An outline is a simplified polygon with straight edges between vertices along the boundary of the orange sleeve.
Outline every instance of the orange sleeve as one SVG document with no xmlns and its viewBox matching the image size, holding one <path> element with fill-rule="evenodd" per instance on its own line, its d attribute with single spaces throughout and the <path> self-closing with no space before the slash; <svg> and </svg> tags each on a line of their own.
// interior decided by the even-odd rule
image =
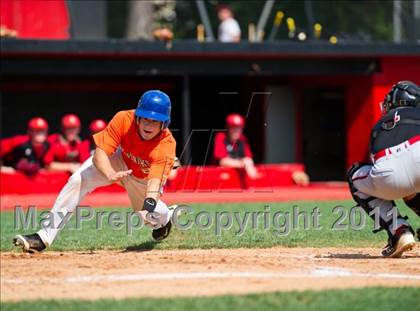
<svg viewBox="0 0 420 311">
<path fill-rule="evenodd" d="M 151 164 L 150 171 L 148 177 L 149 179 L 154 178 L 158 178 L 162 181 L 165 182 L 174 164 L 175 158 L 176 143 L 173 139 L 172 141 L 166 143 L 161 146 L 158 151 L 156 156 L 154 156 Z"/>
<path fill-rule="evenodd" d="M 109 155 L 113 154 L 116 150 L 120 144 L 123 136 L 127 131 L 131 125 L 131 120 L 129 116 L 130 111 L 119 111 L 108 124 L 106 128 L 102 131 L 92 136 L 96 145 L 96 146 L 103 150 Z"/>
</svg>

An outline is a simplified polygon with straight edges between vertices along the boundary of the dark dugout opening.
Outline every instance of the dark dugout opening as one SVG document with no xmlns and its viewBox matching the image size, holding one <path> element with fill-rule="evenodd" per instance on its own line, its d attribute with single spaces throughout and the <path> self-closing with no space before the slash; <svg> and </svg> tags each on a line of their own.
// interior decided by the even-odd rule
<svg viewBox="0 0 420 311">
<path fill-rule="evenodd" d="M 192 153 L 192 163 L 196 165 L 210 164 L 214 164 L 212 157 L 213 145 L 213 141 L 216 131 L 225 129 L 225 119 L 228 114 L 233 113 L 239 113 L 246 117 L 246 126 L 244 132 L 248 139 L 256 162 L 261 162 L 264 157 L 264 111 L 265 97 L 258 93 L 263 89 L 261 82 L 258 78 L 238 76 L 193 76 L 191 79 L 190 91 L 191 89 L 191 128 L 193 132 L 191 139 Z"/>
<path fill-rule="evenodd" d="M 345 147 L 346 143 L 345 124 L 345 93 L 343 89 L 338 89 L 321 88 L 317 89 L 308 89 L 304 91 L 303 102 L 303 157 L 307 172 L 313 181 L 320 181 L 343 180 L 345 175 Z"/>
</svg>

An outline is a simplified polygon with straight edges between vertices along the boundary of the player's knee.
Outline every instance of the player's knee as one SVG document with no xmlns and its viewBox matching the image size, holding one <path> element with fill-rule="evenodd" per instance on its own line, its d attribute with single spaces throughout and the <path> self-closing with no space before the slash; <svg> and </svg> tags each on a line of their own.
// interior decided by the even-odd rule
<svg viewBox="0 0 420 311">
<path fill-rule="evenodd" d="M 74 172 L 70 178 L 69 177 L 68 184 L 71 188 L 72 187 L 80 188 L 82 180 L 81 174 L 76 172 L 75 174 Z"/>
<path fill-rule="evenodd" d="M 353 178 L 357 171 L 361 169 L 363 167 L 368 165 L 370 164 L 364 163 L 354 163 L 347 172 L 346 177 L 347 181 L 349 185 L 350 191 L 354 199 L 357 201 L 356 196 L 358 191 L 354 184 L 353 179 Z"/>
<path fill-rule="evenodd" d="M 348 170 L 346 176 L 349 183 L 352 183 L 353 181 L 353 177 L 357 171 L 366 166 L 368 166 L 371 164 L 360 162 L 356 162 L 358 163 L 354 163 Z"/>
<path fill-rule="evenodd" d="M 420 215 L 420 193 L 416 193 L 418 194 L 409 200 L 405 200 L 406 205 L 412 209 L 419 217 Z"/>
</svg>

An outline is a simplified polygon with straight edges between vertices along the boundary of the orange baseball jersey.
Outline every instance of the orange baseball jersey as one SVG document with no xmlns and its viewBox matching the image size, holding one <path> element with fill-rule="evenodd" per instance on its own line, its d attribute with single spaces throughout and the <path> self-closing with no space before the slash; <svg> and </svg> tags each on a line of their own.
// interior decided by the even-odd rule
<svg viewBox="0 0 420 311">
<path fill-rule="evenodd" d="M 141 179 L 159 178 L 160 180 L 165 181 L 174 163 L 175 157 L 176 142 L 168 128 L 164 129 L 157 136 L 150 140 L 144 140 L 139 136 L 134 114 L 134 110 L 119 111 L 109 123 L 105 129 L 93 136 L 95 144 L 109 155 L 112 155 L 120 146 L 122 153 L 123 159 L 129 169 L 133 169 L 133 175 Z"/>
</svg>

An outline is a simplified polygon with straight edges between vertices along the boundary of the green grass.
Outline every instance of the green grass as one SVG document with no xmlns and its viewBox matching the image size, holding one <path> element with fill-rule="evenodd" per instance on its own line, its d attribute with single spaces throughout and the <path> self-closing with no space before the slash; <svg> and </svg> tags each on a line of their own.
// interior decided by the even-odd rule
<svg viewBox="0 0 420 311">
<path fill-rule="evenodd" d="M 341 290 L 293 292 L 280 292 L 265 294 L 256 294 L 240 296 L 200 297 L 166 299 L 136 299 L 114 300 L 80 301 L 65 300 L 55 301 L 30 301 L 14 303 L 1 303 L 2 310 L 76 310 L 105 310 L 109 311 L 132 310 L 180 311 L 189 310 L 203 311 L 216 310 L 225 311 L 238 310 L 277 310 L 288 311 L 293 310 L 297 311 L 324 310 L 345 311 L 343 310 L 362 311 L 377 310 L 386 311 L 405 310 L 416 311 L 420 310 L 419 298 L 420 292 L 420 287 L 404 288 L 379 288 L 372 288 Z"/>
<path fill-rule="evenodd" d="M 271 216 L 278 211 L 291 213 L 294 205 L 298 206 L 300 211 L 311 212 L 315 207 L 319 207 L 321 215 L 319 219 L 322 228 L 316 230 L 312 227 L 308 230 L 303 230 L 303 217 L 299 218 L 300 226 L 291 229 L 289 234 L 282 234 L 279 229 L 272 226 L 269 230 L 264 230 L 264 216 L 259 217 L 257 229 L 252 228 L 252 220 L 250 216 L 247 228 L 241 236 L 237 234 L 239 228 L 235 220 L 230 230 L 222 231 L 220 236 L 215 236 L 215 223 L 207 230 L 198 229 L 195 224 L 190 230 L 182 230 L 175 228 L 168 239 L 161 243 L 154 243 L 151 238 L 151 230 L 146 227 L 135 231 L 129 236 L 124 225 L 118 230 L 114 230 L 105 222 L 101 231 L 95 228 L 97 218 L 89 222 L 82 223 L 81 229 L 75 229 L 74 218 L 70 223 L 73 228 L 67 227 L 63 230 L 53 245 L 50 249 L 55 251 L 70 250 L 125 249 L 137 250 L 155 248 L 162 249 L 220 248 L 237 248 L 242 247 L 257 248 L 277 246 L 294 247 L 336 247 L 351 246 L 355 247 L 374 246 L 384 246 L 387 235 L 383 232 L 372 234 L 373 222 L 366 216 L 366 226 L 361 230 L 353 230 L 347 226 L 342 230 L 331 230 L 332 226 L 339 216 L 339 214 L 331 212 L 335 206 L 342 205 L 348 212 L 353 205 L 351 201 L 344 202 L 309 202 L 269 203 Z M 191 220 L 201 211 L 208 211 L 214 220 L 216 214 L 223 211 L 238 212 L 241 218 L 247 212 L 264 211 L 264 207 L 268 203 L 239 203 L 237 204 L 192 204 L 193 214 L 181 216 L 181 221 Z M 11 242 L 12 237 L 17 233 L 30 233 L 36 230 L 14 230 L 14 212 L 0 212 L 1 222 L 1 251 L 8 251 L 13 249 Z M 401 213 L 410 217 L 411 224 L 416 228 L 420 226 L 420 219 L 409 209 L 400 204 Z M 130 212 L 130 209 L 114 208 L 104 208 L 102 209 L 94 209 L 93 212 L 104 212 L 108 213 L 115 211 Z M 344 220 L 344 224 L 349 224 L 349 215 Z M 279 217 L 280 224 L 284 223 L 285 217 Z"/>
</svg>

